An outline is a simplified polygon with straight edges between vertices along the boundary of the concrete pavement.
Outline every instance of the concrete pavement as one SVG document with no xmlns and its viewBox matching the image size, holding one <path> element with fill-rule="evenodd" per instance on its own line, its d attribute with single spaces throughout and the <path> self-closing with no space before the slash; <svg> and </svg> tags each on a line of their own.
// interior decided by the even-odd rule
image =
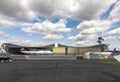
<svg viewBox="0 0 120 82">
<path fill-rule="evenodd" d="M 1 62 L 0 65 L 0 82 L 120 82 L 120 67 L 111 66 L 107 65 L 100 64 L 98 63 L 94 60 L 88 60 L 70 61 L 28 61 L 26 60 L 22 61 L 17 61 L 19 60 L 8 63 Z"/>
</svg>

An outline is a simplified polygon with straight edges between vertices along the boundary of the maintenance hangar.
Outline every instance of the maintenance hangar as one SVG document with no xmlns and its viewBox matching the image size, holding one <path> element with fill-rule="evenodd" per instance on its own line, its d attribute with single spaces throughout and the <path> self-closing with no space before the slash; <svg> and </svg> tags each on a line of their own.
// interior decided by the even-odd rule
<svg viewBox="0 0 120 82">
<path fill-rule="evenodd" d="M 107 50 L 108 48 L 109 47 L 105 44 L 91 46 L 87 47 L 83 47 L 69 46 L 61 44 L 55 43 L 55 44 L 40 46 L 22 46 L 14 44 L 8 43 L 4 43 L 3 42 L 2 47 L 4 47 L 4 48 L 8 54 L 17 55 L 29 55 L 31 54 L 26 54 L 21 52 L 21 50 L 30 51 L 50 51 L 53 53 L 50 55 L 83 55 L 87 52 L 103 52 Z M 44 55 L 48 55 L 50 54 L 46 54 Z"/>
</svg>

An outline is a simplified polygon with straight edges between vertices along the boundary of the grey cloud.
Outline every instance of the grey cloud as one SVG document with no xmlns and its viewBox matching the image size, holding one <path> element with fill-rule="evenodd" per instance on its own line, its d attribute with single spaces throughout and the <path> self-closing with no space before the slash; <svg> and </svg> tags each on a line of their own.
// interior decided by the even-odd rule
<svg viewBox="0 0 120 82">
<path fill-rule="evenodd" d="M 52 16 L 53 12 L 55 11 L 54 4 L 55 0 L 46 0 L 48 1 L 40 0 L 35 0 L 37 1 L 31 0 L 29 5 L 31 6 L 29 6 L 31 10 L 32 10 L 38 14 L 44 16 L 49 16 L 47 17 Z"/>
<path fill-rule="evenodd" d="M 23 0 L 0 0 L 0 14 L 9 18 L 16 20 L 23 20 L 30 19 L 29 12 L 30 14 L 30 10 L 29 10 L 22 5 Z"/>
<path fill-rule="evenodd" d="M 0 3 L 0 14 L 4 16 L 18 20 L 28 20 L 36 18 L 37 16 L 54 17 L 54 16 L 65 17 L 65 18 L 70 17 L 74 19 L 79 19 L 88 20 L 99 18 L 99 15 L 107 9 L 115 0 L 90 0 L 92 1 L 88 0 L 68 0 L 70 1 L 64 0 L 1 0 Z"/>
</svg>

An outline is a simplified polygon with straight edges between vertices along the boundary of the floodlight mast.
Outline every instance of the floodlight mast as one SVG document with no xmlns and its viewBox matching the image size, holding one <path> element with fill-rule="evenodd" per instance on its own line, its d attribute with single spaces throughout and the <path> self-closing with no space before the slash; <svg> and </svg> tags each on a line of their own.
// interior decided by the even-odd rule
<svg viewBox="0 0 120 82">
<path fill-rule="evenodd" d="M 98 37 L 98 41 L 97 41 L 99 44 L 100 46 L 104 40 L 102 37 Z"/>
<path fill-rule="evenodd" d="M 104 50 L 102 46 L 102 42 L 105 40 L 101 37 L 98 37 L 98 41 L 97 41 L 99 44 L 101 48 L 101 52 L 104 52 Z"/>
</svg>

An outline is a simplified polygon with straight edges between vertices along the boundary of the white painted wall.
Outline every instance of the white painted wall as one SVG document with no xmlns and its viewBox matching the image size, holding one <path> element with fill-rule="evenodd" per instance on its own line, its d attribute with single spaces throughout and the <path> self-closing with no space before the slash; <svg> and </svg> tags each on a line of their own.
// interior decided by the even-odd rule
<svg viewBox="0 0 120 82">
<path fill-rule="evenodd" d="M 55 47 L 58 47 L 58 43 L 55 43 Z"/>
</svg>

